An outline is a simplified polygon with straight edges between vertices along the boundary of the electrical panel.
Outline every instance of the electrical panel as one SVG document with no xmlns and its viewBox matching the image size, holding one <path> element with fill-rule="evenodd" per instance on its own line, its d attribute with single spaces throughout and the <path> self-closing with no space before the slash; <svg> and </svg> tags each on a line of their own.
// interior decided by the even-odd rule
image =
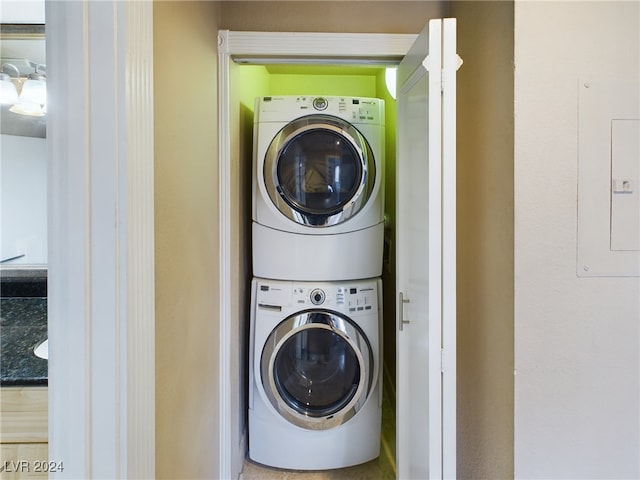
<svg viewBox="0 0 640 480">
<path fill-rule="evenodd" d="M 580 79 L 578 87 L 578 220 L 577 275 L 582 276 L 640 276 L 640 102 L 637 79 L 604 78 Z"/>
</svg>

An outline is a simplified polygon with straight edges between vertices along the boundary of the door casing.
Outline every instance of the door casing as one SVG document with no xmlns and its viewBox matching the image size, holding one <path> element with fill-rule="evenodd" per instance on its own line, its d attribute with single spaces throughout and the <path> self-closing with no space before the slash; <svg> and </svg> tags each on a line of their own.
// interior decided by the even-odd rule
<svg viewBox="0 0 640 480">
<path fill-rule="evenodd" d="M 295 59 L 296 64 L 397 64 L 406 55 L 417 36 L 413 34 L 366 34 L 301 32 L 243 32 L 220 30 L 218 44 L 219 172 L 219 207 L 220 229 L 219 283 L 221 287 L 219 313 L 220 322 L 219 373 L 221 384 L 219 388 L 220 464 L 220 478 L 237 478 L 242 469 L 246 436 L 239 421 L 243 413 L 233 410 L 239 406 L 232 401 L 236 389 L 243 388 L 243 383 L 238 383 L 243 377 L 234 358 L 231 319 L 235 317 L 233 310 L 233 301 L 240 293 L 233 291 L 234 272 L 232 265 L 232 210 L 235 200 L 232 188 L 232 161 L 231 148 L 233 135 L 239 134 L 232 129 L 230 99 L 232 86 L 229 81 L 231 62 L 238 58 L 244 63 L 262 64 L 285 63 L 285 59 Z M 240 445 L 236 441 L 234 432 L 240 432 Z"/>
<path fill-rule="evenodd" d="M 153 41 L 153 6 L 151 2 L 78 2 L 46 2 L 46 29 L 49 109 L 48 118 L 48 234 L 49 436 L 49 458 L 63 464 L 64 470 L 54 474 L 59 478 L 155 478 L 155 337 L 154 216 Z"/>
</svg>

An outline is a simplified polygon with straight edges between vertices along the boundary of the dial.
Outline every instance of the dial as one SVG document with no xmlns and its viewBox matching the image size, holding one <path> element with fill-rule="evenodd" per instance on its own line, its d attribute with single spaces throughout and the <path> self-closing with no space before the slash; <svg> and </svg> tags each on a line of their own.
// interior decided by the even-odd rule
<svg viewBox="0 0 640 480">
<path fill-rule="evenodd" d="M 321 305 L 325 300 L 326 296 L 325 292 L 321 289 L 318 288 L 311 291 L 310 298 L 311 302 L 315 305 Z"/>
<path fill-rule="evenodd" d="M 321 111 L 326 109 L 328 106 L 328 102 L 326 98 L 320 97 L 318 97 L 313 100 L 313 107 L 317 110 Z"/>
</svg>

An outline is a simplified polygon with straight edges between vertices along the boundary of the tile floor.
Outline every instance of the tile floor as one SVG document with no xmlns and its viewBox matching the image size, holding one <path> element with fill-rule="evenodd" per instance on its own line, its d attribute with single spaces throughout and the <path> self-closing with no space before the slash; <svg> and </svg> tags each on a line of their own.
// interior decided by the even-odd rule
<svg viewBox="0 0 640 480">
<path fill-rule="evenodd" d="M 255 463 L 247 458 L 244 463 L 244 468 L 239 480 L 391 480 L 395 479 L 395 414 L 386 395 L 383 400 L 382 413 L 382 431 L 380 455 L 377 459 L 364 464 L 342 469 L 319 471 L 301 471 L 277 469 Z"/>
</svg>

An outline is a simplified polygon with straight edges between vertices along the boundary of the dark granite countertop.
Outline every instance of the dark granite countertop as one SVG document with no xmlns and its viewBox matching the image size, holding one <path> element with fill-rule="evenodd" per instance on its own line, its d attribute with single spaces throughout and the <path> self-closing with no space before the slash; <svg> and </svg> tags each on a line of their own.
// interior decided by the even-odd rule
<svg viewBox="0 0 640 480">
<path fill-rule="evenodd" d="M 48 361 L 36 356 L 33 352 L 35 346 L 47 338 L 47 314 L 46 277 L 37 276 L 33 277 L 13 276 L 9 277 L 3 272 L 1 280 L 2 297 L 0 299 L 0 386 L 7 386 L 46 385 L 48 377 Z"/>
</svg>

